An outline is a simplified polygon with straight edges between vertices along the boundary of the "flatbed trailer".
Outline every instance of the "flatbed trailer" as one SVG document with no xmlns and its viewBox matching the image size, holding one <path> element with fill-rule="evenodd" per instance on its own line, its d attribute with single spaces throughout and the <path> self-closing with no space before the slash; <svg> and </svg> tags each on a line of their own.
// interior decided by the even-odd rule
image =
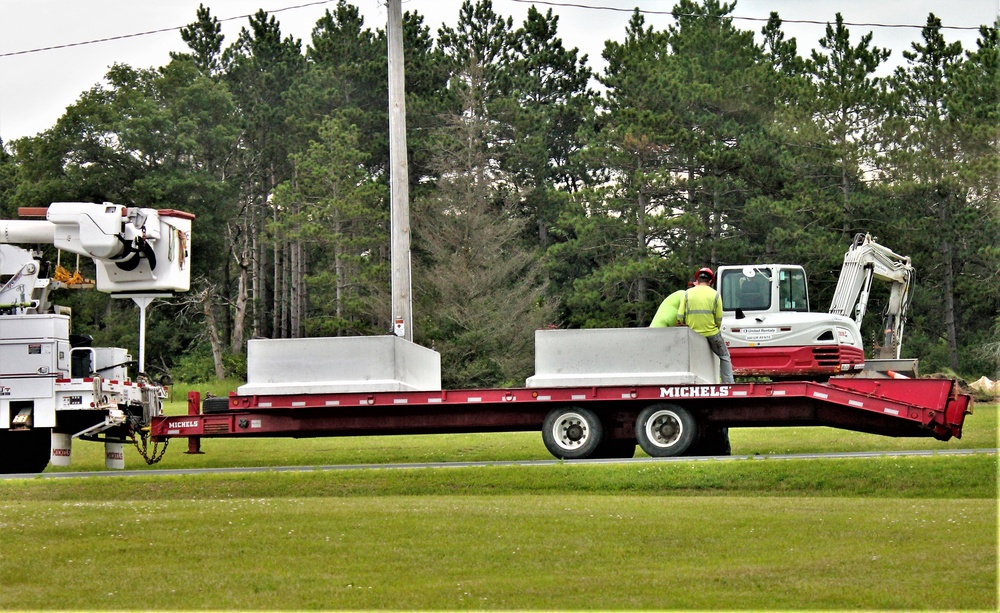
<svg viewBox="0 0 1000 613">
<path fill-rule="evenodd" d="M 607 385 L 503 389 L 284 394 L 232 394 L 227 398 L 210 398 L 203 404 L 197 391 L 188 396 L 188 415 L 153 417 L 150 434 L 154 441 L 189 438 L 189 451 L 199 451 L 202 438 L 281 437 L 318 437 L 521 431 L 541 431 L 546 448 L 559 459 L 633 457 L 637 444 L 652 457 L 729 454 L 725 427 L 825 426 L 896 437 L 931 437 L 944 441 L 961 436 L 965 416 L 971 412 L 970 396 L 958 393 L 954 381 L 933 379 L 918 380 L 833 378 L 824 383 L 808 382 L 741 383 L 726 385 Z"/>
</svg>

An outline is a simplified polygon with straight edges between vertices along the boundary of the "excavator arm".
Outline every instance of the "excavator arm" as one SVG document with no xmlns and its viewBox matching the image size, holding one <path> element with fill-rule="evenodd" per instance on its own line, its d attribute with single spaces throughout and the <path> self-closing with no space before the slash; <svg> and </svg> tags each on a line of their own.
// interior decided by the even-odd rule
<svg viewBox="0 0 1000 613">
<path fill-rule="evenodd" d="M 853 318 L 859 327 L 866 313 L 872 282 L 876 279 L 891 283 L 889 303 L 884 314 L 884 341 L 876 356 L 881 359 L 899 359 L 903 332 L 915 274 L 909 257 L 899 255 L 874 241 L 870 234 L 858 234 L 853 244 L 846 254 L 829 313 Z"/>
</svg>

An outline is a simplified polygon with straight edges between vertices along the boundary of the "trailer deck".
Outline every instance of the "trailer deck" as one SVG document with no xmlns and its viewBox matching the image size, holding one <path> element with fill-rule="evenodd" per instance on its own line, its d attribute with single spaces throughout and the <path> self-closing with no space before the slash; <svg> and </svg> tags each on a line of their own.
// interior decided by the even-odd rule
<svg viewBox="0 0 1000 613">
<path fill-rule="evenodd" d="M 653 440 L 653 455 L 682 455 L 693 446 L 694 439 L 681 440 L 680 430 L 710 431 L 730 427 L 824 426 L 897 437 L 960 438 L 965 415 L 970 411 L 970 397 L 956 393 L 954 381 L 933 379 L 913 380 L 834 378 L 825 383 L 807 382 L 745 383 L 726 385 L 665 385 L 605 386 L 269 395 L 230 395 L 228 399 L 210 399 L 203 412 L 199 393 L 191 393 L 188 415 L 155 417 L 150 430 L 154 441 L 188 437 L 196 447 L 201 438 L 232 437 L 312 437 L 542 430 L 549 451 L 564 458 L 633 455 L 637 438 L 645 451 L 644 433 Z"/>
</svg>

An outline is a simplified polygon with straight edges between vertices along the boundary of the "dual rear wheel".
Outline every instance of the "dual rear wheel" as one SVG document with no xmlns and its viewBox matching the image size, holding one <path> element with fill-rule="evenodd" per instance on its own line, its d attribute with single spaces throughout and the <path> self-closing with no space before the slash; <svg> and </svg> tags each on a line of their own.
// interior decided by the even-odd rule
<svg viewBox="0 0 1000 613">
<path fill-rule="evenodd" d="M 562 459 L 607 458 L 628 458 L 634 456 L 636 442 L 650 457 L 673 457 L 683 455 L 729 455 L 728 433 L 726 428 L 698 423 L 690 411 L 680 406 L 667 403 L 657 403 L 644 408 L 639 414 L 635 423 L 635 439 L 616 439 L 606 438 L 607 434 L 599 416 L 591 410 L 573 406 L 553 409 L 547 416 L 543 424 L 543 440 L 547 449 L 556 457 Z"/>
</svg>

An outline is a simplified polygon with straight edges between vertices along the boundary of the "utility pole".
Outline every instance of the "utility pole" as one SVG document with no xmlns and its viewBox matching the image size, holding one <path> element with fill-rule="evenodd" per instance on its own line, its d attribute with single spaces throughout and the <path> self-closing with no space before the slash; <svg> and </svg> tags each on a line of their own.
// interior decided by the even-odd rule
<svg viewBox="0 0 1000 613">
<path fill-rule="evenodd" d="M 401 0 L 388 0 L 388 76 L 390 151 L 391 249 L 391 280 L 393 333 L 409 341 L 413 339 L 410 263 L 410 229 L 408 199 L 408 181 L 403 44 Z"/>
</svg>

